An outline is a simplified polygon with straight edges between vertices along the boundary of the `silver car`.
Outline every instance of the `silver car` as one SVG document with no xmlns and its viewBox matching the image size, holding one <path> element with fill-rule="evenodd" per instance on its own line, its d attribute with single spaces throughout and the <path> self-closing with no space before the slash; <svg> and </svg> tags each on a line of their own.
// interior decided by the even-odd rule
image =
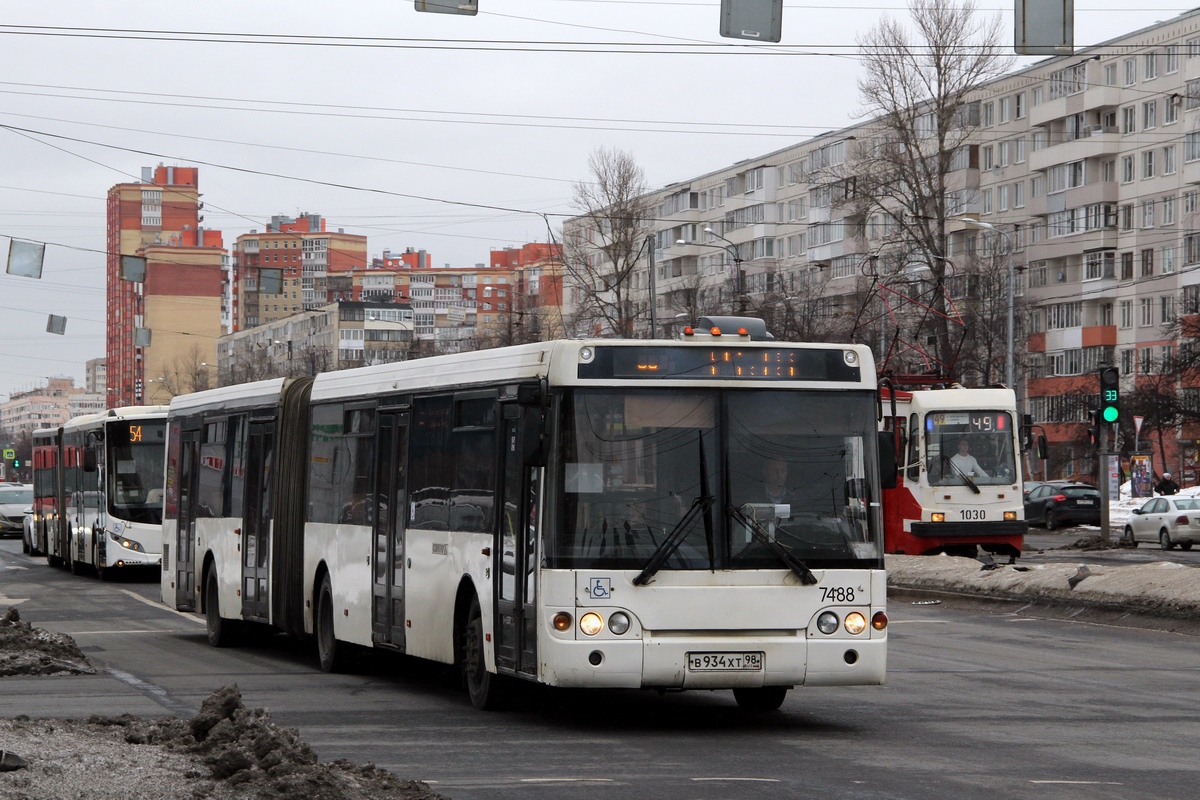
<svg viewBox="0 0 1200 800">
<path fill-rule="evenodd" d="M 32 504 L 32 487 L 26 484 L 4 483 L 0 485 L 0 537 L 21 537 L 23 532 L 24 516 Z"/>
<path fill-rule="evenodd" d="M 1163 550 L 1171 550 L 1177 545 L 1184 550 L 1190 550 L 1194 542 L 1200 542 L 1200 498 L 1190 497 L 1163 496 L 1149 499 L 1139 508 L 1134 510 L 1125 527 L 1123 539 L 1126 544 L 1136 547 L 1140 542 L 1157 542 Z"/>
</svg>

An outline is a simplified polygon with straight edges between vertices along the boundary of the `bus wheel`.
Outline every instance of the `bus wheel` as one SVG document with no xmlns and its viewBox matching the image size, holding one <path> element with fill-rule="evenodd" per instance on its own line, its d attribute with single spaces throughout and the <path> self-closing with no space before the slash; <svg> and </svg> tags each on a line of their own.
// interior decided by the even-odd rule
<svg viewBox="0 0 1200 800">
<path fill-rule="evenodd" d="M 53 568 L 57 568 L 63 566 L 63 560 L 53 555 L 47 555 L 47 561 L 49 566 Z"/>
<path fill-rule="evenodd" d="M 346 670 L 348 645 L 337 641 L 334 630 L 334 608 L 331 581 L 327 572 L 323 577 L 318 593 L 317 611 L 315 623 L 319 663 L 320 669 L 325 672 L 342 672 Z"/>
<path fill-rule="evenodd" d="M 501 678 L 487 671 L 484 656 L 484 638 L 481 608 L 477 597 L 473 597 L 462 633 L 462 669 L 472 704 L 479 710 L 494 710 L 499 708 L 501 700 Z"/>
<path fill-rule="evenodd" d="M 222 618 L 220 612 L 217 574 L 215 568 L 210 570 L 205 582 L 204 603 L 208 640 L 211 646 L 218 647 L 232 647 L 236 642 L 237 625 L 236 621 Z"/>
<path fill-rule="evenodd" d="M 747 711 L 756 712 L 766 712 L 778 710 L 783 703 L 789 687 L 770 686 L 772 687 L 741 688 L 733 690 L 735 699 L 739 707 Z"/>
</svg>

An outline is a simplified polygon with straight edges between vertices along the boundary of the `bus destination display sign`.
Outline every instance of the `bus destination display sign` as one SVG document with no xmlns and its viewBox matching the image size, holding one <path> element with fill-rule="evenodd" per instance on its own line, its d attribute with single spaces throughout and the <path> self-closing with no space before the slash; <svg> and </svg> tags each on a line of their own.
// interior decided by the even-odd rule
<svg viewBox="0 0 1200 800">
<path fill-rule="evenodd" d="M 856 382 L 860 380 L 860 366 L 847 364 L 842 350 L 765 347 L 691 347 L 649 346 L 619 347 L 597 346 L 592 361 L 578 365 L 579 379 L 648 379 L 653 380 L 704 379 L 763 381 L 795 381 Z"/>
</svg>

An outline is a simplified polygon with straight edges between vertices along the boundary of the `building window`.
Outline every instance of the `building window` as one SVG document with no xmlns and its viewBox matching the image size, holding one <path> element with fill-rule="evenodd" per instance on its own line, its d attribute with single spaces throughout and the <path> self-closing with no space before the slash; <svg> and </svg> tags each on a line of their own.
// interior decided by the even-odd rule
<svg viewBox="0 0 1200 800">
<path fill-rule="evenodd" d="M 1142 179 L 1149 179 L 1155 177 L 1155 151 L 1150 150 L 1142 153 L 1143 159 Z"/>
<path fill-rule="evenodd" d="M 1174 196 L 1167 196 L 1162 199 L 1162 206 L 1163 210 L 1162 217 L 1162 225 L 1171 225 L 1175 223 L 1175 200 Z"/>
<path fill-rule="evenodd" d="M 1144 73 L 1143 80 L 1151 80 L 1157 77 L 1157 63 L 1158 53 L 1152 52 L 1144 55 Z"/>
<path fill-rule="evenodd" d="M 1014 95 L 1015 117 L 1017 119 L 1023 119 L 1026 115 L 1026 96 L 1024 92 Z"/>
<path fill-rule="evenodd" d="M 1133 280 L 1133 273 L 1134 253 L 1130 251 L 1121 254 L 1121 280 Z"/>
<path fill-rule="evenodd" d="M 1164 126 L 1178 122 L 1179 98 L 1177 95 L 1171 95 L 1166 98 L 1164 105 Z"/>
<path fill-rule="evenodd" d="M 1151 129 L 1157 127 L 1157 100 L 1151 100 L 1143 103 L 1143 129 Z"/>
<path fill-rule="evenodd" d="M 1176 149 L 1174 144 L 1163 148 L 1162 169 L 1162 175 L 1168 175 L 1173 174 L 1177 171 L 1176 154 Z"/>
<path fill-rule="evenodd" d="M 1132 58 L 1125 60 L 1124 64 L 1125 86 L 1131 86 L 1135 84 L 1137 80 L 1137 63 L 1135 58 Z"/>
<path fill-rule="evenodd" d="M 1136 132 L 1136 108 L 1131 106 L 1122 109 L 1122 134 L 1130 134 Z"/>
<path fill-rule="evenodd" d="M 1140 307 L 1139 322 L 1139 327 L 1149 327 L 1153 325 L 1153 298 L 1141 298 L 1139 303 Z"/>
<path fill-rule="evenodd" d="M 1132 300 L 1123 300 L 1119 302 L 1119 328 L 1132 328 L 1133 324 Z"/>
<path fill-rule="evenodd" d="M 1104 65 L 1104 85 L 1113 86 L 1117 85 L 1118 79 L 1118 69 L 1117 64 L 1115 62 Z"/>
<path fill-rule="evenodd" d="M 1151 249 L 1145 249 L 1141 251 L 1141 277 L 1149 277 L 1153 275 L 1153 257 L 1154 251 Z"/>
<path fill-rule="evenodd" d="M 1146 229 L 1153 228 L 1155 224 L 1155 202 L 1152 200 L 1142 203 L 1142 213 L 1141 228 Z"/>
<path fill-rule="evenodd" d="M 991 101 L 983 104 L 982 111 L 982 127 L 987 128 L 991 127 L 995 124 L 994 117 L 994 105 Z"/>
<path fill-rule="evenodd" d="M 1173 44 L 1166 46 L 1164 54 L 1165 64 L 1165 74 L 1173 74 L 1179 70 L 1179 49 L 1178 45 Z"/>
<path fill-rule="evenodd" d="M 1161 253 L 1161 270 L 1162 274 L 1172 274 L 1175 270 L 1175 249 L 1174 245 L 1167 245 L 1162 248 Z"/>
</svg>

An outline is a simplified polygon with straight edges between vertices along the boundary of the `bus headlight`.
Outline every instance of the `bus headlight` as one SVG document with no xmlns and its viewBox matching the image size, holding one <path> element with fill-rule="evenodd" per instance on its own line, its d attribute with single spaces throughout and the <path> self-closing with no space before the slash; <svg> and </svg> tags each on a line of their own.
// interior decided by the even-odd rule
<svg viewBox="0 0 1200 800">
<path fill-rule="evenodd" d="M 836 632 L 839 625 L 839 619 L 837 615 L 830 611 L 825 611 L 818 616 L 816 624 L 819 631 L 828 635 Z"/>
<path fill-rule="evenodd" d="M 1004 521 L 1017 521 L 1017 513 L 1014 511 L 1005 511 L 1003 515 Z"/>
<path fill-rule="evenodd" d="M 600 632 L 603 628 L 603 619 L 598 613 L 592 612 L 588 612 L 579 619 L 579 628 L 585 635 L 594 636 Z"/>
<path fill-rule="evenodd" d="M 945 521 L 945 516 L 944 512 L 932 512 L 931 515 L 931 522 L 937 523 L 941 523 Z"/>
<path fill-rule="evenodd" d="M 623 612 L 618 611 L 613 613 L 609 620 L 609 628 L 612 633 L 618 635 L 622 635 L 629 631 L 631 623 L 628 615 Z"/>
<path fill-rule="evenodd" d="M 865 616 L 861 613 L 856 611 L 848 614 L 845 619 L 844 624 L 845 630 L 852 635 L 856 635 L 860 634 L 866 629 L 867 623 Z"/>
</svg>

